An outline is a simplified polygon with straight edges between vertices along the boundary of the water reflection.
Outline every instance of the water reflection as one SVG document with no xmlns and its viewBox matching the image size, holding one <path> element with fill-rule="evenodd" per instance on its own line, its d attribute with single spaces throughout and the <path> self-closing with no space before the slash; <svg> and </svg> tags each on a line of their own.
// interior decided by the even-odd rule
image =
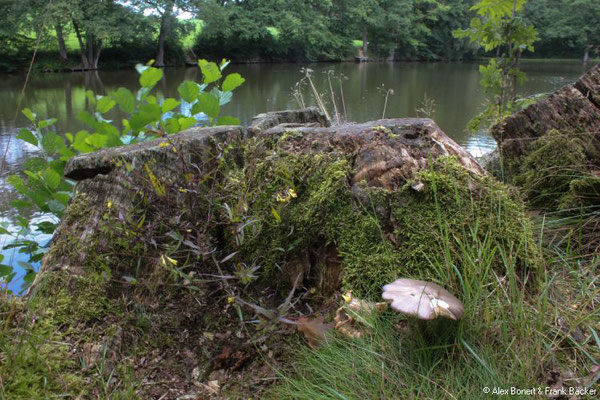
<svg viewBox="0 0 600 400">
<path fill-rule="evenodd" d="M 435 107 L 432 117 L 445 132 L 475 155 L 480 155 L 494 148 L 496 142 L 483 132 L 473 134 L 465 130 L 468 121 L 481 110 L 485 98 L 479 87 L 478 63 L 340 63 L 310 65 L 316 85 L 328 99 L 327 71 L 332 70 L 337 77 L 341 74 L 348 78 L 343 83 L 348 120 L 359 122 L 381 118 L 385 98 L 379 87 L 393 89 L 395 94 L 388 99 L 386 117 L 415 117 L 426 96 L 434 101 Z M 29 107 L 42 118 L 58 117 L 58 132 L 75 131 L 84 127 L 76 118 L 77 113 L 87 108 L 85 92 L 91 90 L 98 94 L 107 94 L 122 86 L 136 91 L 139 86 L 137 72 L 131 70 L 76 73 L 38 74 L 31 77 L 23 98 L 22 107 Z M 300 64 L 255 64 L 251 65 L 231 65 L 227 73 L 238 72 L 246 78 L 246 83 L 236 90 L 233 102 L 224 107 L 223 113 L 241 118 L 243 124 L 248 124 L 252 117 L 261 112 L 299 107 L 291 94 L 293 85 L 302 78 Z M 0 154 L 7 153 L 5 166 L 0 172 L 0 220 L 14 218 L 17 214 L 8 206 L 13 194 L 5 182 L 6 176 L 18 172 L 21 164 L 34 153 L 35 149 L 14 138 L 17 128 L 28 124 L 20 113 L 14 118 L 24 78 L 20 75 L 0 75 Z M 579 62 L 525 61 L 523 67 L 530 79 L 520 88 L 523 95 L 550 92 L 567 83 L 574 81 L 585 69 Z M 198 68 L 165 69 L 164 79 L 157 85 L 157 90 L 166 96 L 175 96 L 178 85 L 185 79 L 199 80 L 200 76 Z M 117 110 L 107 117 L 118 121 L 123 117 Z M 310 104 L 314 102 L 309 92 L 305 90 L 305 98 Z"/>
</svg>

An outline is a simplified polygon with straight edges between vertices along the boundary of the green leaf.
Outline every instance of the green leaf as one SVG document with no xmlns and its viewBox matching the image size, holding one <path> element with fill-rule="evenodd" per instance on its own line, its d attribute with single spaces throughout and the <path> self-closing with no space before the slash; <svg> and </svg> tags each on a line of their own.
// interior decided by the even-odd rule
<svg viewBox="0 0 600 400">
<path fill-rule="evenodd" d="M 29 108 L 24 108 L 22 111 L 22 112 L 28 120 L 32 122 L 32 123 L 35 122 L 36 116 Z"/>
<path fill-rule="evenodd" d="M 245 80 L 239 73 L 228 74 L 224 81 L 222 85 L 222 90 L 225 91 L 232 91 L 236 88 L 243 84 Z"/>
<path fill-rule="evenodd" d="M 25 128 L 21 128 L 20 130 L 19 128 L 19 132 L 16 137 L 19 139 L 31 144 L 35 146 L 38 146 L 38 140 L 36 136 L 29 130 Z"/>
<path fill-rule="evenodd" d="M 276 209 L 272 207 L 271 209 L 271 213 L 275 219 L 278 225 L 279 224 L 283 221 L 282 220 L 279 213 L 278 213 Z"/>
<path fill-rule="evenodd" d="M 87 111 L 82 111 L 78 113 L 76 117 L 81 121 L 91 127 L 96 127 L 97 123 L 96 119 L 90 115 Z"/>
<path fill-rule="evenodd" d="M 161 117 L 161 108 L 156 104 L 145 104 L 138 107 L 138 112 L 131 117 L 130 121 L 130 125 L 133 130 L 139 130 L 143 128 L 149 124 L 158 121 Z"/>
<path fill-rule="evenodd" d="M 181 95 L 182 99 L 188 103 L 192 103 L 197 99 L 200 92 L 199 85 L 194 82 L 187 80 L 179 85 L 178 89 L 178 93 Z"/>
<path fill-rule="evenodd" d="M 166 129 L 167 134 L 171 134 L 179 132 L 181 130 L 180 125 L 177 119 L 175 118 L 169 118 L 166 122 L 165 131 Z"/>
<path fill-rule="evenodd" d="M 60 191 L 62 192 L 57 192 L 53 194 L 53 198 L 58 201 L 62 204 L 66 206 L 69 202 L 72 196 L 73 192 L 71 191 Z"/>
<path fill-rule="evenodd" d="M 157 68 L 149 67 L 141 73 L 139 80 L 140 85 L 145 88 L 151 88 L 155 86 L 162 78 L 163 74 L 162 70 Z"/>
<path fill-rule="evenodd" d="M 39 174 L 37 174 L 33 172 L 28 170 L 24 170 L 23 173 L 29 177 L 31 179 L 27 182 L 32 185 L 32 181 L 30 180 L 38 181 L 39 179 Z"/>
<path fill-rule="evenodd" d="M 89 145 L 86 141 L 87 137 L 91 136 L 90 135 L 89 132 L 85 131 L 86 130 L 82 130 L 76 133 L 72 147 L 79 152 L 84 153 L 88 153 L 94 151 L 95 149 Z"/>
<path fill-rule="evenodd" d="M 47 204 L 49 211 L 56 215 L 60 217 L 66 207 L 61 203 L 55 199 L 51 199 Z"/>
<path fill-rule="evenodd" d="M 47 169 L 42 172 L 42 177 L 47 186 L 53 191 L 57 189 L 60 183 L 61 179 L 61 175 L 52 169 Z"/>
<path fill-rule="evenodd" d="M 113 99 L 114 99 L 121 110 L 126 113 L 129 114 L 133 113 L 135 106 L 135 97 L 132 92 L 125 88 L 122 87 L 112 94 Z"/>
<path fill-rule="evenodd" d="M 221 126 L 230 125 L 240 125 L 241 121 L 237 118 L 229 116 L 218 117 L 217 125 Z"/>
<path fill-rule="evenodd" d="M 52 119 L 48 119 L 40 121 L 38 125 L 40 129 L 45 128 L 51 126 L 55 124 L 57 120 L 56 118 L 50 118 Z"/>
<path fill-rule="evenodd" d="M 201 111 L 210 117 L 214 118 L 218 117 L 220 111 L 220 107 L 218 98 L 213 95 L 209 93 L 202 93 L 199 97 L 199 102 Z"/>
<path fill-rule="evenodd" d="M 38 224 L 37 225 L 37 229 L 41 232 L 45 234 L 50 234 L 54 233 L 55 230 L 57 225 L 48 221 L 44 221 Z"/>
<path fill-rule="evenodd" d="M 9 204 L 13 207 L 19 210 L 29 210 L 33 207 L 32 203 L 22 199 L 13 199 L 9 201 Z"/>
<path fill-rule="evenodd" d="M 0 277 L 5 278 L 9 276 L 13 273 L 13 269 L 11 266 L 5 265 L 0 265 Z"/>
<path fill-rule="evenodd" d="M 42 137 L 41 144 L 43 149 L 49 154 L 55 154 L 60 150 L 65 147 L 64 139 L 55 133 L 53 132 L 46 132 Z"/>
<path fill-rule="evenodd" d="M 11 175 L 6 178 L 6 182 L 15 188 L 19 193 L 24 193 L 22 192 L 26 191 L 26 186 L 23 180 L 20 176 L 16 175 Z"/>
<path fill-rule="evenodd" d="M 97 113 L 98 112 L 101 114 L 105 113 L 109 111 L 116 105 L 116 101 L 110 97 L 106 96 L 102 96 L 98 98 L 96 109 Z"/>
<path fill-rule="evenodd" d="M 215 63 L 204 60 L 199 60 L 198 63 L 201 69 L 204 79 L 203 83 L 208 84 L 219 80 L 222 76 L 221 72 L 219 68 Z"/>
<path fill-rule="evenodd" d="M 86 144 L 90 145 L 90 146 L 95 148 L 98 149 L 105 147 L 106 144 L 108 140 L 108 136 L 103 134 L 98 133 L 94 133 L 86 138 L 85 140 Z"/>
<path fill-rule="evenodd" d="M 162 104 L 162 113 L 166 113 L 172 110 L 177 107 L 180 103 L 180 102 L 172 98 L 168 98 L 164 100 Z"/>
<path fill-rule="evenodd" d="M 220 70 L 222 71 L 230 64 L 230 60 L 222 59 L 222 60 L 219 66 Z"/>
<path fill-rule="evenodd" d="M 179 122 L 180 127 L 180 131 L 183 130 L 187 129 L 193 126 L 198 122 L 195 118 L 191 117 L 188 117 L 184 118 L 179 118 L 178 122 Z"/>
<path fill-rule="evenodd" d="M 43 170 L 48 164 L 46 160 L 40 157 L 34 157 L 27 159 L 23 164 L 23 168 L 30 170 L 35 172 Z"/>
</svg>

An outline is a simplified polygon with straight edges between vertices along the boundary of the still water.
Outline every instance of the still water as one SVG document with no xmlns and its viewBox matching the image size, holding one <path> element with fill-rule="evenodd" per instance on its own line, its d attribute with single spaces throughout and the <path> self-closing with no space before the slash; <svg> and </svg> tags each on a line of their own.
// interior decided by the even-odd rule
<svg viewBox="0 0 600 400">
<path fill-rule="evenodd" d="M 479 86 L 478 63 L 341 63 L 336 64 L 316 64 L 308 66 L 313 70 L 313 79 L 320 92 L 328 94 L 327 72 L 331 70 L 336 77 L 344 75 L 343 88 L 347 120 L 359 122 L 381 118 L 385 100 L 384 92 L 391 88 L 395 94 L 389 96 L 385 117 L 415 117 L 427 97 L 433 107 L 433 118 L 448 135 L 476 156 L 494 149 L 495 143 L 485 132 L 471 133 L 465 129 L 467 122 L 480 111 L 485 98 Z M 91 90 L 99 94 L 106 94 L 122 86 L 135 91 L 139 87 L 137 73 L 133 70 L 43 74 L 31 76 L 20 107 L 29 107 L 41 118 L 58 117 L 57 129 L 61 132 L 73 132 L 83 127 L 75 117 L 78 112 L 86 108 L 84 91 Z M 224 108 L 223 114 L 239 117 L 245 126 L 258 113 L 299 107 L 292 93 L 292 88 L 303 77 L 301 64 L 256 64 L 229 66 L 226 73 L 239 72 L 247 81 L 235 91 L 233 101 Z M 17 110 L 18 99 L 24 82 L 23 75 L 0 75 L 0 159 L 6 154 L 5 167 L 0 172 L 0 222 L 12 220 L 17 215 L 8 204 L 14 195 L 5 180 L 8 175 L 18 173 L 20 165 L 35 152 L 32 147 L 15 139 L 16 129 L 27 126 L 26 120 Z M 519 89 L 522 95 L 550 92 L 574 80 L 586 70 L 581 63 L 574 61 L 528 61 L 522 66 L 530 79 Z M 198 68 L 165 69 L 164 79 L 157 85 L 157 90 L 167 96 L 177 96 L 177 86 L 185 79 L 199 80 Z M 11 251 L 4 251 L 5 263 L 13 265 L 18 269 L 18 261 L 25 261 L 25 256 Z M 23 271 L 19 270 L 12 286 L 17 290 L 21 283 Z M 308 104 L 315 103 L 305 87 L 304 96 Z M 0 248 L 9 241 L 10 237 L 0 236 Z M 47 241 L 50 237 L 39 235 L 36 240 Z"/>
</svg>

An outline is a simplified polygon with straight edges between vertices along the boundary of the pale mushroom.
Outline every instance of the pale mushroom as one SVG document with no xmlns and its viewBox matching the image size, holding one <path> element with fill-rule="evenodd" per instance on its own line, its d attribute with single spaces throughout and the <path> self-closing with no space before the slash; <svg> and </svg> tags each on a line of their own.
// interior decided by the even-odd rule
<svg viewBox="0 0 600 400">
<path fill-rule="evenodd" d="M 432 320 L 438 317 L 443 317 L 458 321 L 462 316 L 464 312 L 464 307 L 460 300 L 439 285 L 434 283 L 410 279 L 399 279 L 383 287 L 382 298 L 391 303 L 390 306 L 394 309 L 403 313 L 417 317 L 422 320 Z"/>
</svg>

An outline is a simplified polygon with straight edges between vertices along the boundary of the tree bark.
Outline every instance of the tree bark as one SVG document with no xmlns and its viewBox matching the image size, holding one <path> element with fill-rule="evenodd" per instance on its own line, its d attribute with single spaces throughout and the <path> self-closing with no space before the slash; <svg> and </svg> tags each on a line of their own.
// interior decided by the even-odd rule
<svg viewBox="0 0 600 400">
<path fill-rule="evenodd" d="M 86 54 L 87 54 L 86 46 L 83 40 L 82 35 L 77 23 L 74 21 L 72 21 L 73 25 L 80 48 L 80 52 L 82 67 L 82 69 L 86 70 L 90 70 L 90 66 L 89 61 Z"/>
<path fill-rule="evenodd" d="M 362 47 L 363 57 L 367 58 L 367 29 L 366 25 L 363 25 L 362 30 L 362 40 L 363 42 Z"/>
<path fill-rule="evenodd" d="M 62 27 L 60 24 L 56 24 L 55 27 L 59 50 L 59 54 L 60 58 L 65 62 L 68 58 L 66 47 L 63 34 Z"/>
<path fill-rule="evenodd" d="M 164 67 L 164 44 L 168 26 L 167 27 L 168 22 L 173 10 L 174 2 L 170 0 L 167 4 L 163 13 L 161 17 L 161 22 L 159 35 L 158 39 L 157 52 L 155 63 L 155 67 Z"/>
<path fill-rule="evenodd" d="M 100 57 L 102 46 L 102 39 L 97 42 L 94 40 L 93 52 L 91 62 L 92 69 L 97 70 L 98 68 L 98 62 Z"/>
<path fill-rule="evenodd" d="M 583 63 L 585 63 L 589 62 L 590 56 L 589 57 L 590 49 L 593 47 L 589 45 L 588 45 L 585 47 L 583 59 Z"/>
</svg>

